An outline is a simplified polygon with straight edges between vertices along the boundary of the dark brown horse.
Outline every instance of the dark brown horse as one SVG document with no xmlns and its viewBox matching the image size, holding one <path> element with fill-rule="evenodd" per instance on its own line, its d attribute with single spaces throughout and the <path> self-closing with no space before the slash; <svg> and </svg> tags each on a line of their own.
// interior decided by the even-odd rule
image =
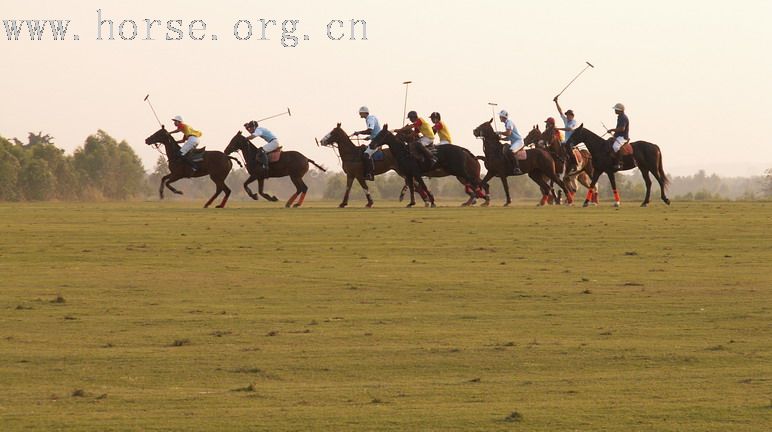
<svg viewBox="0 0 772 432">
<path fill-rule="evenodd" d="M 231 191 L 224 182 L 232 168 L 232 159 L 240 164 L 237 159 L 229 157 L 220 151 L 207 151 L 203 148 L 195 153 L 202 159 L 196 161 L 197 169 L 196 171 L 183 160 L 180 151 L 180 146 L 163 125 L 162 128 L 146 139 L 145 143 L 149 145 L 163 144 L 168 160 L 168 166 L 170 173 L 162 178 L 159 190 L 160 199 L 164 199 L 164 185 L 175 194 L 184 194 L 170 185 L 181 178 L 196 178 L 208 175 L 215 184 L 217 189 L 215 193 L 206 203 L 204 207 L 207 208 L 221 192 L 225 192 L 224 198 L 217 208 L 224 208 L 228 200 Z"/>
<path fill-rule="evenodd" d="M 388 130 L 388 125 L 385 125 L 381 131 L 372 141 L 370 146 L 376 148 L 384 145 L 388 145 L 395 160 L 399 171 L 405 180 L 405 185 L 409 188 L 410 194 L 410 202 L 406 207 L 413 207 L 415 204 L 414 192 L 417 184 L 419 191 L 423 191 L 428 198 L 431 206 L 435 206 L 433 196 L 424 182 L 422 176 L 423 171 L 418 160 L 411 154 L 408 144 L 400 139 Z"/>
<path fill-rule="evenodd" d="M 659 146 L 645 141 L 631 142 L 633 153 L 622 158 L 623 166 L 622 171 L 630 170 L 637 166 L 640 170 L 646 185 L 646 194 L 641 207 L 647 207 L 650 202 L 651 184 L 649 173 L 653 174 L 660 186 L 662 201 L 669 206 L 671 202 L 666 195 L 666 190 L 669 180 L 663 169 L 662 156 Z M 615 201 L 614 206 L 619 207 L 621 203 L 615 180 L 615 164 L 611 156 L 611 141 L 606 140 L 580 125 L 574 132 L 567 142 L 570 145 L 585 143 L 592 155 L 595 171 L 592 179 L 591 186 L 595 186 L 601 174 L 606 173 L 611 183 Z M 589 192 L 584 207 L 588 206 L 591 198 Z"/>
<path fill-rule="evenodd" d="M 506 207 L 512 203 L 507 178 L 512 175 L 512 166 L 506 155 L 505 151 L 509 151 L 508 146 L 502 144 L 492 125 L 493 119 L 473 129 L 474 136 L 483 139 L 484 159 L 488 172 L 482 181 L 486 184 L 492 177 L 500 177 L 506 194 Z M 545 205 L 550 197 L 557 201 L 556 196 L 545 179 L 551 180 L 561 188 L 568 197 L 568 192 L 562 180 L 557 176 L 555 162 L 546 150 L 537 148 L 525 150 L 527 157 L 519 162 L 520 169 L 530 177 L 539 187 L 542 193 L 542 198 L 539 205 Z"/>
<path fill-rule="evenodd" d="M 309 188 L 303 181 L 304 175 L 309 171 L 309 162 L 322 171 L 326 170 L 297 151 L 290 151 L 282 152 L 278 161 L 270 164 L 267 173 L 257 161 L 257 147 L 253 144 L 239 131 L 232 139 L 225 150 L 225 154 L 230 154 L 236 151 L 240 150 L 247 164 L 247 170 L 250 175 L 244 184 L 245 191 L 253 200 L 258 200 L 258 195 L 253 192 L 248 185 L 257 179 L 259 186 L 258 193 L 266 199 L 273 202 L 279 201 L 277 197 L 264 193 L 264 182 L 266 178 L 279 178 L 289 176 L 297 190 L 284 205 L 288 208 L 293 206 L 296 208 L 302 206 Z M 300 196 L 298 202 L 294 203 L 297 197 Z"/>
<path fill-rule="evenodd" d="M 364 167 L 362 159 L 362 154 L 364 150 L 364 146 L 358 146 L 353 143 L 346 132 L 341 127 L 341 123 L 338 123 L 336 127 L 329 133 L 321 139 L 320 144 L 327 147 L 333 147 L 337 145 L 342 163 L 343 170 L 347 177 L 346 191 L 342 201 L 338 207 L 344 208 L 348 205 L 351 188 L 355 178 L 365 192 L 367 200 L 366 208 L 371 208 L 374 203 L 364 176 Z M 374 161 L 375 168 L 373 172 L 374 175 L 380 175 L 392 170 L 398 172 L 397 163 L 389 149 L 384 149 L 382 158 Z"/>
<path fill-rule="evenodd" d="M 437 162 L 436 166 L 431 169 L 426 169 L 426 160 L 421 165 L 424 177 L 437 178 L 453 176 L 465 187 L 465 193 L 470 196 L 467 201 L 461 206 L 471 206 L 476 204 L 476 198 L 483 198 L 486 202 L 482 205 L 487 207 L 490 203 L 490 197 L 487 189 L 480 178 L 481 167 L 477 157 L 464 147 L 451 144 L 443 144 L 435 147 Z M 420 146 L 417 135 L 412 130 L 402 129 L 395 133 L 401 141 L 410 143 L 410 146 Z M 404 196 L 406 188 L 403 189 L 400 199 Z M 420 154 L 423 161 L 423 154 L 414 150 L 414 153 Z"/>
<path fill-rule="evenodd" d="M 573 202 L 575 193 L 577 190 L 577 180 L 590 191 L 590 180 L 593 170 L 591 154 L 585 149 L 576 149 L 579 154 L 578 163 L 569 156 L 568 147 L 561 142 L 560 135 L 556 133 L 554 129 L 541 132 L 538 125 L 534 125 L 533 129 L 536 133 L 530 133 L 523 142 L 527 145 L 534 144 L 538 147 L 546 149 L 555 160 L 557 173 L 563 180 L 569 192 L 569 200 Z M 594 196 L 597 200 L 597 188 L 593 189 Z M 538 134 L 538 140 L 533 140 L 534 134 Z M 550 183 L 550 187 L 554 189 L 554 185 Z M 561 199 L 558 199 L 558 205 Z"/>
</svg>

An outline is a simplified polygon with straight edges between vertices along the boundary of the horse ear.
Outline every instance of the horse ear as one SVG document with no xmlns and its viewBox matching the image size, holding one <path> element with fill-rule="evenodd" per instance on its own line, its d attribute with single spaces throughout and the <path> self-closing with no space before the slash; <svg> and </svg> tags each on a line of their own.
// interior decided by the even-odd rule
<svg viewBox="0 0 772 432">
<path fill-rule="evenodd" d="M 384 124 L 383 129 L 383 130 L 388 131 L 388 124 Z"/>
<path fill-rule="evenodd" d="M 162 125 L 162 129 L 165 130 L 166 130 L 165 127 L 165 125 Z"/>
<path fill-rule="evenodd" d="M 340 122 L 337 123 L 337 128 L 341 128 L 342 123 Z"/>
<path fill-rule="evenodd" d="M 243 136 L 243 134 L 241 130 L 240 130 L 236 133 L 240 136 Z"/>
<path fill-rule="evenodd" d="M 583 122 L 578 128 L 579 129 L 585 128 L 584 127 Z"/>
<path fill-rule="evenodd" d="M 492 119 L 487 123 L 492 124 L 493 124 L 494 118 L 490 118 Z"/>
</svg>

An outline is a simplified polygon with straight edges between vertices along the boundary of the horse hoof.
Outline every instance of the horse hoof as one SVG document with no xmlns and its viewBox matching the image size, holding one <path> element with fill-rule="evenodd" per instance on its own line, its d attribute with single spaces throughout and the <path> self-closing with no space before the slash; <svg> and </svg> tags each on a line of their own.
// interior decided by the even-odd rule
<svg viewBox="0 0 772 432">
<path fill-rule="evenodd" d="M 589 201 L 585 201 L 583 204 L 583 208 L 585 208 L 589 207 L 590 203 Z"/>
<path fill-rule="evenodd" d="M 183 195 L 183 192 L 181 191 L 174 191 L 174 193 L 179 195 Z"/>
<path fill-rule="evenodd" d="M 511 203 L 512 202 L 508 202 L 504 204 L 504 207 L 509 207 Z"/>
<path fill-rule="evenodd" d="M 373 204 L 371 203 L 369 204 L 368 204 L 364 207 L 367 208 L 373 208 Z"/>
<path fill-rule="evenodd" d="M 302 205 L 297 203 L 293 205 L 293 208 L 300 208 L 301 206 Z"/>
<path fill-rule="evenodd" d="M 648 203 L 642 203 L 640 207 L 645 208 L 649 207 L 648 206 Z"/>
<path fill-rule="evenodd" d="M 224 208 L 224 205 L 218 205 L 215 207 L 220 209 Z"/>
<path fill-rule="evenodd" d="M 257 195 L 250 195 L 251 198 L 256 201 L 260 199 L 259 198 Z"/>
<path fill-rule="evenodd" d="M 437 208 L 436 204 L 435 203 L 431 203 L 431 206 L 429 207 L 433 208 Z"/>
<path fill-rule="evenodd" d="M 621 203 L 619 202 L 615 202 L 613 206 L 616 208 L 617 208 L 621 207 Z"/>
<path fill-rule="evenodd" d="M 272 196 L 271 199 L 271 201 L 276 202 L 280 200 L 276 197 L 276 196 Z"/>
<path fill-rule="evenodd" d="M 408 203 L 410 204 L 406 205 L 406 208 L 410 208 L 414 207 L 415 203 Z"/>
<path fill-rule="evenodd" d="M 669 199 L 665 199 L 664 202 L 667 203 L 665 204 L 669 206 L 671 205 L 671 201 Z"/>
<path fill-rule="evenodd" d="M 490 206 L 490 202 L 486 202 L 482 204 L 481 203 L 481 207 L 488 207 Z"/>
<path fill-rule="evenodd" d="M 338 208 L 344 208 L 348 205 L 346 204 L 343 203 L 339 204 Z"/>
</svg>

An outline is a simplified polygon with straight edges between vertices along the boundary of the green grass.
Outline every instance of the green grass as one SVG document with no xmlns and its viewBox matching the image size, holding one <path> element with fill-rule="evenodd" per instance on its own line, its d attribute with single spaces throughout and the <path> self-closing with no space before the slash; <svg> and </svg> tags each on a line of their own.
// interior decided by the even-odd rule
<svg viewBox="0 0 772 432">
<path fill-rule="evenodd" d="M 381 200 L 377 209 L 335 209 L 332 203 L 308 202 L 308 209 L 288 210 L 264 203 L 236 202 L 227 210 L 201 210 L 198 203 L 59 204 L 0 204 L 0 430 L 156 431 L 296 430 L 761 431 L 772 426 L 772 257 L 772 203 L 676 203 L 672 206 L 575 208 L 476 208 L 402 209 Z"/>
</svg>

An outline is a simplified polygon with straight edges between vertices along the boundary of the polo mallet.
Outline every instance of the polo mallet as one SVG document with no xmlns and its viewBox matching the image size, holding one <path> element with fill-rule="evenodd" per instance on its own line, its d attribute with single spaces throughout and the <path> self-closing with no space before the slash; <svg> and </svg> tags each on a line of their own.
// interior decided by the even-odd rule
<svg viewBox="0 0 772 432">
<path fill-rule="evenodd" d="M 492 117 L 494 122 L 494 129 L 497 133 L 498 132 L 496 119 L 496 115 L 495 110 L 498 105 L 497 103 L 489 102 L 488 105 L 491 106 L 492 113 Z"/>
<path fill-rule="evenodd" d="M 411 81 L 406 81 L 402 84 L 405 85 L 405 97 L 404 104 L 402 120 L 403 118 L 403 124 L 404 124 L 406 117 L 407 112 L 406 108 L 407 108 L 408 93 L 409 85 L 413 82 Z"/>
<path fill-rule="evenodd" d="M 609 128 L 601 121 L 601 123 L 604 129 L 604 134 L 600 137 L 604 137 L 609 134 L 608 132 Z"/>
<path fill-rule="evenodd" d="M 291 112 L 290 108 L 286 108 L 288 109 L 284 112 L 277 114 L 264 118 L 257 120 L 258 123 L 264 121 L 268 120 L 282 116 L 287 115 L 291 117 Z"/>
<path fill-rule="evenodd" d="M 149 99 L 149 95 L 148 93 L 144 99 L 149 105 L 156 119 L 161 127 L 163 128 L 163 126 L 159 119 L 155 110 L 150 100 Z"/>
<path fill-rule="evenodd" d="M 557 98 L 562 95 L 565 91 L 567 89 L 588 69 L 591 68 L 595 68 L 593 67 L 595 66 L 588 62 L 585 62 L 587 66 L 573 79 L 572 79 L 556 97 Z"/>
</svg>

